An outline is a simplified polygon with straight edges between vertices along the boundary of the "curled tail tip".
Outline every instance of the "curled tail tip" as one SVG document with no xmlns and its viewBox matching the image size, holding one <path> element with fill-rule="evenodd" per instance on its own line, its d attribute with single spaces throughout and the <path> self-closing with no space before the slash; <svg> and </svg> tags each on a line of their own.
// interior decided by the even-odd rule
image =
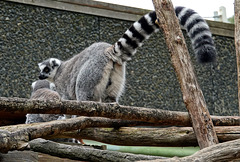
<svg viewBox="0 0 240 162">
<path fill-rule="evenodd" d="M 211 63 L 216 62 L 216 54 L 217 56 L 216 50 L 214 46 L 205 46 L 200 49 L 196 51 L 197 57 L 197 61 L 202 64 Z"/>
</svg>

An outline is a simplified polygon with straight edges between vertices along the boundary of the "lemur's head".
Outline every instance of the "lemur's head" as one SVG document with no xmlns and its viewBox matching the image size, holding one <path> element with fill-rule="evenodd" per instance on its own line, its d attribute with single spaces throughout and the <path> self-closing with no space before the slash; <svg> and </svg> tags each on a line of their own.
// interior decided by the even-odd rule
<svg viewBox="0 0 240 162">
<path fill-rule="evenodd" d="M 61 60 L 55 58 L 52 58 L 48 59 L 38 64 L 39 68 L 40 68 L 40 72 L 39 79 L 41 80 L 46 79 L 50 81 L 53 81 L 54 76 L 55 77 L 57 70 L 60 66 L 61 64 Z"/>
<path fill-rule="evenodd" d="M 32 92 L 34 92 L 38 90 L 39 89 L 47 88 L 48 89 L 54 90 L 55 88 L 55 84 L 53 83 L 48 82 L 50 81 L 44 80 L 38 80 L 34 82 L 33 82 L 31 86 L 32 88 Z"/>
</svg>

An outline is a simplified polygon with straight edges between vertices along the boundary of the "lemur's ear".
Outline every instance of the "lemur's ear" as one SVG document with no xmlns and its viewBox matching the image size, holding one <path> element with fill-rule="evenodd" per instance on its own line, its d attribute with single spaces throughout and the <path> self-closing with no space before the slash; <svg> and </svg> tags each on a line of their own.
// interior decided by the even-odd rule
<svg viewBox="0 0 240 162">
<path fill-rule="evenodd" d="M 35 86 L 37 81 L 33 82 L 31 85 L 32 89 L 34 89 Z"/>
<path fill-rule="evenodd" d="M 39 68 L 41 65 L 41 63 L 38 63 Z"/>
<path fill-rule="evenodd" d="M 61 64 L 61 60 L 55 58 L 51 58 L 50 60 L 50 64 L 53 68 L 56 67 L 60 66 Z"/>
</svg>

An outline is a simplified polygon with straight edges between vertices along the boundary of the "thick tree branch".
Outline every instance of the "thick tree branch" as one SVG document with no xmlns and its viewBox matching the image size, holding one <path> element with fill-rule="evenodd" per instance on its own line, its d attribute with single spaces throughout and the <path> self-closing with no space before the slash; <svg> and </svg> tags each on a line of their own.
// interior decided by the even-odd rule
<svg viewBox="0 0 240 162">
<path fill-rule="evenodd" d="M 54 114 L 67 114 L 87 116 L 98 116 L 111 118 L 116 119 L 120 119 L 142 121 L 156 123 L 160 123 L 163 125 L 179 125 L 183 126 L 185 125 L 189 125 L 190 121 L 187 113 L 182 112 L 153 109 L 135 107 L 125 106 L 121 106 L 117 104 L 110 104 L 94 102 L 88 102 L 66 101 L 45 101 L 31 100 L 20 98 L 8 98 L 0 97 L 0 115 L 2 112 L 27 113 L 40 113 L 45 114 L 43 113 Z"/>
<path fill-rule="evenodd" d="M 171 58 L 177 77 L 179 81 L 183 97 L 184 102 L 191 118 L 193 128 L 195 133 L 197 137 L 198 142 L 201 149 L 218 143 L 218 141 L 210 115 L 208 111 L 204 97 L 196 78 L 187 47 L 177 18 L 175 15 L 175 12 L 171 0 L 153 0 L 154 5 L 157 16 L 159 21 L 158 25 L 163 29 L 165 35 L 165 39 L 169 50 L 171 54 Z"/>
<path fill-rule="evenodd" d="M 84 116 L 93 116 L 106 117 L 114 119 L 120 119 L 140 121 L 156 123 L 156 125 L 173 126 L 191 126 L 190 118 L 187 112 L 168 111 L 166 110 L 137 107 L 124 106 L 115 104 L 110 104 L 94 102 L 88 102 L 66 101 L 59 102 L 57 101 L 46 101 L 32 100 L 21 98 L 10 98 L 0 97 L 0 114 L 6 113 L 19 114 L 35 113 L 48 114 L 68 114 Z M 211 116 L 215 126 L 240 126 L 240 116 Z M 4 116 L 1 117 L 0 124 L 4 117 Z M 10 116 L 5 116 L 6 119 Z"/>
<path fill-rule="evenodd" d="M 165 147 L 163 146 L 172 147 L 179 147 L 194 146 L 198 146 L 197 140 L 192 128 L 190 127 L 180 127 L 158 128 L 139 128 L 121 127 L 120 129 L 108 128 L 89 128 L 78 131 L 64 132 L 55 136 L 48 136 L 51 138 L 79 138 L 97 141 L 109 144 L 128 146 L 158 146 Z M 240 126 L 233 126 L 231 127 L 215 127 L 219 141 L 224 142 L 232 140 L 240 139 Z"/>
<path fill-rule="evenodd" d="M 110 161 L 108 162 L 114 161 L 129 162 L 131 161 L 146 160 L 158 159 L 162 157 L 154 156 L 138 155 L 127 153 L 123 153 L 114 151 L 102 150 L 87 148 L 83 146 L 70 146 L 65 144 L 61 144 L 46 140 L 42 139 L 36 139 L 29 142 L 30 149 L 34 151 L 48 154 L 60 157 L 66 157 L 72 159 L 80 160 L 84 160 L 97 162 Z"/>
</svg>

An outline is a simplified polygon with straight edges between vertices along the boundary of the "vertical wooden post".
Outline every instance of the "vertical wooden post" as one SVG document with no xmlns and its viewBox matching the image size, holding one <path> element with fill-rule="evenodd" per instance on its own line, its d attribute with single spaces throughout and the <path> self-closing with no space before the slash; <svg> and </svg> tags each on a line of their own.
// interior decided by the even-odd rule
<svg viewBox="0 0 240 162">
<path fill-rule="evenodd" d="M 239 111 L 239 116 L 240 114 L 240 0 L 235 0 L 234 6 L 235 14 L 235 42 L 236 53 L 237 63 L 237 70 L 238 86 L 238 95 Z"/>
<path fill-rule="evenodd" d="M 218 143 L 218 139 L 208 110 L 206 104 L 203 94 L 198 84 L 194 71 L 190 58 L 189 54 L 182 32 L 177 18 L 175 15 L 175 11 L 171 2 L 171 0 L 153 0 L 153 4 L 154 4 L 157 16 L 159 21 L 158 24 L 164 31 L 165 37 L 166 42 L 171 54 L 171 58 L 177 77 L 179 81 L 183 97 L 184 102 L 187 108 L 192 121 L 192 125 L 198 141 L 198 143 L 201 149 Z"/>
</svg>

